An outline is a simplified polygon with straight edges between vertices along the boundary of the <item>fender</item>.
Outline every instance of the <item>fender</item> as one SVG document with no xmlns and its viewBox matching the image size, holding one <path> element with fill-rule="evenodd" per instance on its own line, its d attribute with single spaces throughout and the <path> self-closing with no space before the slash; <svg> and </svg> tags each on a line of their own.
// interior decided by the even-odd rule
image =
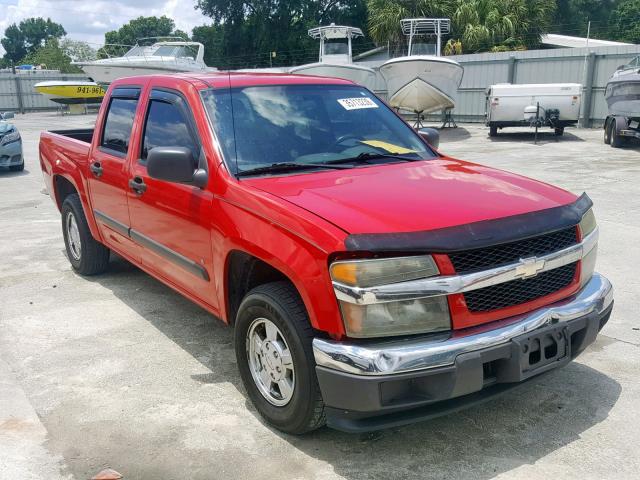
<svg viewBox="0 0 640 480">
<path fill-rule="evenodd" d="M 345 335 L 342 319 L 329 275 L 326 252 L 292 232 L 264 218 L 233 204 L 220 200 L 214 210 L 218 213 L 217 226 L 222 231 L 215 229 L 212 234 L 214 265 L 225 266 L 216 270 L 214 281 L 222 316 L 229 324 L 229 288 L 227 284 L 230 253 L 238 251 L 251 255 L 269 265 L 287 277 L 297 289 L 307 310 L 311 325 L 336 337 Z M 260 241 L 260 246 L 255 242 L 254 238 Z M 246 232 L 251 232 L 251 237 L 246 236 Z M 228 233 L 223 237 L 221 231 Z"/>
<path fill-rule="evenodd" d="M 50 183 L 47 181 L 49 190 L 52 195 L 56 205 L 61 208 L 60 194 L 57 190 L 56 178 L 61 177 L 68 181 L 78 193 L 82 204 L 87 222 L 93 237 L 99 241 L 103 241 L 93 215 L 88 190 L 86 178 L 82 169 L 86 164 L 88 151 L 83 145 L 82 148 L 76 148 L 75 142 L 69 141 L 69 148 L 68 152 L 55 148 L 55 145 L 51 143 L 51 138 L 45 133 L 40 143 L 41 161 L 45 178 L 50 176 Z"/>
</svg>

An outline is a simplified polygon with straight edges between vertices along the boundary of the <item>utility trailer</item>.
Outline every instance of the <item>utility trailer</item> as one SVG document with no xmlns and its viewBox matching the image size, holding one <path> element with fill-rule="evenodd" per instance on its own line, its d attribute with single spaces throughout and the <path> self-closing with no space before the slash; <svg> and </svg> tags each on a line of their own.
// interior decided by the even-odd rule
<svg viewBox="0 0 640 480">
<path fill-rule="evenodd" d="M 526 126 L 538 128 L 546 126 L 554 129 L 556 135 L 563 135 L 565 126 L 574 125 L 578 122 L 582 92 L 582 85 L 575 83 L 557 83 L 553 84 L 498 84 L 490 86 L 486 92 L 486 124 L 490 130 L 489 135 L 494 138 L 500 129 L 507 127 Z"/>
</svg>

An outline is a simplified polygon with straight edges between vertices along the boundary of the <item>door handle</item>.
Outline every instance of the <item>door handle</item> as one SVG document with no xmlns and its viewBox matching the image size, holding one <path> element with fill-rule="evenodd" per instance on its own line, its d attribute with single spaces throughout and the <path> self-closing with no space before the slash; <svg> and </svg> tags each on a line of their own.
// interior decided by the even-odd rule
<svg viewBox="0 0 640 480">
<path fill-rule="evenodd" d="M 130 188 L 134 191 L 139 195 L 143 194 L 146 190 L 147 186 L 142 178 L 142 177 L 137 176 L 131 179 L 130 179 L 128 183 Z"/>
<path fill-rule="evenodd" d="M 99 177 L 102 176 L 103 170 L 103 169 L 100 162 L 93 162 L 90 166 L 91 171 L 95 177 Z"/>
</svg>

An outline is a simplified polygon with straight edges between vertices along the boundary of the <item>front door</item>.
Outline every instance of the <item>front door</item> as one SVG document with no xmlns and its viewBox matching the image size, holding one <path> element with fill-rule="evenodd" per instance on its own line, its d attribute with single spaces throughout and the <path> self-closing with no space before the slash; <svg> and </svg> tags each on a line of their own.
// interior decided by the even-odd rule
<svg viewBox="0 0 640 480">
<path fill-rule="evenodd" d="M 111 248 L 134 261 L 139 261 L 139 247 L 129 238 L 128 231 L 130 223 L 127 198 L 128 184 L 128 159 L 131 153 L 129 148 L 136 111 L 138 106 L 141 88 L 116 88 L 112 93 L 102 124 L 98 126 L 94 134 L 99 137 L 93 149 L 87 174 L 91 203 L 96 221 L 104 242 Z"/>
<path fill-rule="evenodd" d="M 189 105 L 180 94 L 162 89 L 153 89 L 149 96 L 139 151 L 139 160 L 133 162 L 129 173 L 132 186 L 129 192 L 129 205 L 131 220 L 131 238 L 142 246 L 142 263 L 161 277 L 216 309 L 215 293 L 212 283 L 212 257 L 210 227 L 213 196 L 211 192 L 197 187 L 154 179 L 147 175 L 146 160 L 148 151 L 155 147 L 188 147 L 193 153 L 194 159 L 199 159 L 202 149 Z"/>
</svg>

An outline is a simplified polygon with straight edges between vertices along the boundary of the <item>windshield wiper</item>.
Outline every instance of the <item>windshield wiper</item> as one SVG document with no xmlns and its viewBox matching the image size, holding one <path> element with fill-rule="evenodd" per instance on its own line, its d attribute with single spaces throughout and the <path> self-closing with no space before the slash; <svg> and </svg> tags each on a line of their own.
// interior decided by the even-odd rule
<svg viewBox="0 0 640 480">
<path fill-rule="evenodd" d="M 281 162 L 236 172 L 238 176 L 243 176 L 256 175 L 264 173 L 284 172 L 288 171 L 312 169 L 316 168 L 329 169 L 346 169 L 351 167 L 335 165 L 324 163 L 305 163 Z"/>
<path fill-rule="evenodd" d="M 341 164 L 346 163 L 356 163 L 358 162 L 369 163 L 370 160 L 382 159 L 386 158 L 395 159 L 411 162 L 422 160 L 421 158 L 412 158 L 397 154 L 388 154 L 372 152 L 363 152 L 356 156 L 352 157 L 334 160 L 326 162 L 326 164 L 331 165 Z"/>
</svg>

